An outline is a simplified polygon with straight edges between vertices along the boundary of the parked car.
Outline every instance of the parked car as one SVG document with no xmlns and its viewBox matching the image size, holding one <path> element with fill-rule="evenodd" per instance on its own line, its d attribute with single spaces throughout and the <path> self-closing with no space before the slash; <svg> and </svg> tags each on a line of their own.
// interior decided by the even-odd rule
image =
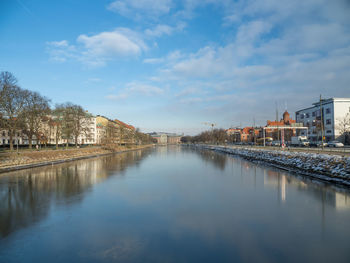
<svg viewBox="0 0 350 263">
<path fill-rule="evenodd" d="M 309 146 L 309 142 L 306 136 L 293 136 L 295 137 L 291 137 L 291 146 L 307 147 Z"/>
<path fill-rule="evenodd" d="M 281 146 L 280 141 L 272 141 L 271 144 L 271 146 Z"/>
<path fill-rule="evenodd" d="M 317 147 L 322 147 L 322 143 L 324 148 L 325 147 L 328 146 L 328 143 L 320 141 L 318 142 L 317 143 Z"/>
<path fill-rule="evenodd" d="M 272 141 L 267 141 L 265 145 L 268 146 L 272 146 Z"/>
<path fill-rule="evenodd" d="M 328 142 L 328 147 L 344 147 L 344 144 L 338 141 L 332 141 Z"/>
<path fill-rule="evenodd" d="M 310 141 L 309 143 L 309 147 L 318 147 L 318 142 L 314 141 Z"/>
</svg>

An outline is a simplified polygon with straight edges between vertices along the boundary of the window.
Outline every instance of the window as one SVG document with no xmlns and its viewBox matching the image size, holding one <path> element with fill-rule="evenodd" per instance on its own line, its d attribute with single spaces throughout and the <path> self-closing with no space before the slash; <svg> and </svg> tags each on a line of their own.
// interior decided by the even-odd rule
<svg viewBox="0 0 350 263">
<path fill-rule="evenodd" d="M 6 134 L 4 130 L 2 133 L 2 137 L 3 135 L 5 138 Z"/>
<path fill-rule="evenodd" d="M 301 117 L 301 119 L 304 119 L 304 114 L 302 114 Z"/>
<path fill-rule="evenodd" d="M 326 133 L 332 133 L 332 131 L 331 130 L 327 130 Z"/>
<path fill-rule="evenodd" d="M 315 117 L 316 116 L 316 112 L 314 112 L 316 111 L 312 112 L 312 116 Z"/>
<path fill-rule="evenodd" d="M 306 112 L 306 118 L 309 118 L 310 117 L 308 112 L 307 114 Z"/>
<path fill-rule="evenodd" d="M 329 114 L 331 112 L 330 108 L 327 108 L 326 110 L 326 114 Z"/>
<path fill-rule="evenodd" d="M 327 125 L 330 125 L 331 123 L 331 119 L 327 119 L 326 122 Z"/>
</svg>

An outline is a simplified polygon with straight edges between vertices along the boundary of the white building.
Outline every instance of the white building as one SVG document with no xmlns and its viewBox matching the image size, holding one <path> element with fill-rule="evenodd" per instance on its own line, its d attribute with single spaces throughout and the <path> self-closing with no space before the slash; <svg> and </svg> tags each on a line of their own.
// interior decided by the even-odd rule
<svg viewBox="0 0 350 263">
<path fill-rule="evenodd" d="M 68 139 L 62 138 L 62 132 L 59 131 L 59 128 L 52 116 L 48 116 L 48 120 L 41 123 L 40 132 L 40 141 L 37 140 L 36 135 L 33 135 L 32 142 L 34 146 L 38 143 L 46 143 L 50 145 L 56 145 L 56 136 L 58 145 L 66 144 L 67 140 Z M 97 143 L 97 127 L 96 118 L 97 117 L 94 116 L 83 119 L 81 124 L 82 126 L 81 133 L 78 137 L 78 144 L 87 144 L 91 145 Z M 25 133 L 20 130 L 15 132 L 14 138 L 12 138 L 14 146 L 19 145 L 28 145 L 29 143 L 28 137 Z M 10 139 L 8 130 L 0 127 L 0 146 L 4 147 L 8 147 L 10 143 Z M 69 139 L 69 143 L 74 144 L 75 142 L 73 137 Z"/>
<path fill-rule="evenodd" d="M 4 146 L 8 146 L 10 143 L 10 138 L 8 130 L 0 128 L 0 145 Z M 21 130 L 17 130 L 19 131 L 16 131 L 13 138 L 12 138 L 14 147 L 15 146 L 18 145 L 22 145 L 24 142 L 23 138 L 23 134 L 22 134 Z"/>
<path fill-rule="evenodd" d="M 313 103 L 314 106 L 297 111 L 296 112 L 296 122 L 298 123 L 302 122 L 304 126 L 308 127 L 308 135 L 305 130 L 300 135 L 307 135 L 309 139 L 311 141 L 320 141 L 322 137 L 322 132 L 321 125 L 323 122 L 323 134 L 326 141 L 337 140 L 344 141 L 344 137 L 341 133 L 339 124 L 340 120 L 344 118 L 350 111 L 350 98 L 332 98 L 328 99 L 322 99 L 322 112 L 321 109 L 321 103 L 319 102 Z"/>
<path fill-rule="evenodd" d="M 86 118 L 82 120 L 81 124 L 82 128 L 82 132 L 81 133 L 78 137 L 78 144 L 89 144 L 89 145 L 98 143 L 97 142 L 97 135 L 96 118 L 95 116 L 91 116 L 93 117 Z M 72 139 L 73 143 L 75 143 L 74 138 Z"/>
</svg>

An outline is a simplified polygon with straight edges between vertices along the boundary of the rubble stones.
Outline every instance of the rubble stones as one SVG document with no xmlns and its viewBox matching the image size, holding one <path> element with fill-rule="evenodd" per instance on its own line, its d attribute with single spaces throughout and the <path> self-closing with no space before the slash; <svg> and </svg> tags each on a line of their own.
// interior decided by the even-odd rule
<svg viewBox="0 0 350 263">
<path fill-rule="evenodd" d="M 291 171 L 301 173 L 324 181 L 350 186 L 350 157 L 344 157 L 336 155 L 297 152 L 293 152 L 278 150 L 271 150 L 252 148 L 233 148 L 221 146 L 217 146 L 197 145 L 197 146 L 202 148 L 235 155 L 239 156 L 245 159 L 255 161 L 267 163 L 271 165 Z"/>
</svg>

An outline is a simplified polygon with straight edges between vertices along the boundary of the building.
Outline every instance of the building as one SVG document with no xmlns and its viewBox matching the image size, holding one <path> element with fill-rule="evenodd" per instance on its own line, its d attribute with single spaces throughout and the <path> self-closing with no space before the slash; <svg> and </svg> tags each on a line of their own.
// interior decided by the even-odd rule
<svg viewBox="0 0 350 263">
<path fill-rule="evenodd" d="M 281 131 L 283 134 L 284 132 L 283 136 L 285 140 L 286 141 L 290 141 L 292 136 L 296 136 L 297 134 L 297 128 L 295 127 L 301 127 L 302 125 L 303 124 L 298 124 L 296 120 L 293 120 L 287 110 L 283 113 L 283 118 L 279 121 L 272 121 L 268 120 L 266 125 L 265 128 L 265 136 L 273 138 L 275 140 L 280 140 L 282 137 Z"/>
<path fill-rule="evenodd" d="M 156 139 L 158 144 L 176 144 L 181 143 L 181 139 L 182 135 L 178 135 L 174 133 L 168 133 L 162 132 L 156 133 L 158 132 L 153 132 L 148 134 L 153 138 Z"/>
<path fill-rule="evenodd" d="M 0 146 L 8 146 L 10 143 L 10 137 L 9 133 L 7 129 L 1 129 L 0 127 Z M 17 130 L 15 133 L 13 139 L 12 137 L 13 144 L 14 146 L 19 145 L 23 145 L 24 143 L 23 135 L 21 130 Z"/>
<path fill-rule="evenodd" d="M 120 125 L 116 122 L 115 121 L 103 116 L 97 115 L 96 120 L 96 140 L 97 144 L 103 144 L 107 145 L 112 144 L 120 144 L 120 131 L 121 133 Z"/>
<path fill-rule="evenodd" d="M 181 138 L 182 136 L 175 134 L 168 134 L 167 141 L 168 144 L 180 144 L 181 142 Z"/>
<path fill-rule="evenodd" d="M 120 138 L 121 144 L 134 144 L 135 142 L 135 134 L 136 130 L 134 126 L 127 124 L 117 119 L 115 119 L 114 122 L 118 125 L 119 129 Z"/>
<path fill-rule="evenodd" d="M 349 143 L 348 133 L 347 135 L 342 130 L 340 126 L 340 122 L 344 119 L 346 115 L 350 113 L 350 98 L 332 98 L 319 101 L 312 104 L 313 106 L 303 109 L 296 111 L 296 122 L 302 122 L 304 126 L 308 127 L 308 132 L 302 135 L 307 135 L 310 141 L 320 141 L 323 133 L 325 141 L 338 140 L 344 142 Z"/>
<path fill-rule="evenodd" d="M 243 128 L 231 128 L 226 130 L 226 134 L 231 137 L 230 141 L 235 142 L 245 142 L 245 143 L 249 142 L 253 142 L 259 137 L 260 131 L 261 129 L 257 127 L 245 127 Z"/>
<path fill-rule="evenodd" d="M 167 144 L 167 135 L 165 134 L 150 134 L 152 138 L 156 139 L 157 140 L 157 144 Z"/>
<path fill-rule="evenodd" d="M 87 114 L 86 117 L 80 119 L 79 135 L 76 139 L 72 131 L 68 139 L 64 134 L 62 128 L 62 123 L 58 116 L 49 115 L 41 118 L 39 127 L 32 136 L 32 145 L 41 144 L 50 145 L 54 145 L 56 144 L 61 145 L 66 143 L 84 145 L 88 144 L 90 145 L 99 144 L 110 145 L 135 144 L 135 135 L 136 129 L 132 126 L 118 120 L 112 120 L 104 116 Z M 29 140 L 28 136 L 24 130 L 17 130 L 14 134 L 12 141 L 14 146 L 29 145 Z M 0 147 L 8 147 L 10 143 L 10 137 L 9 132 L 7 129 L 0 127 Z M 78 134 L 78 129 L 75 130 Z"/>
<path fill-rule="evenodd" d="M 97 142 L 97 117 L 93 116 L 89 117 L 87 117 L 82 120 L 81 123 L 82 129 L 81 127 L 82 132 L 81 133 L 78 137 L 78 144 L 90 144 L 88 145 L 96 144 Z"/>
<path fill-rule="evenodd" d="M 241 139 L 242 129 L 238 128 L 230 128 L 226 130 L 227 135 L 230 137 L 230 141 L 233 142 L 239 142 L 243 141 Z"/>
</svg>

